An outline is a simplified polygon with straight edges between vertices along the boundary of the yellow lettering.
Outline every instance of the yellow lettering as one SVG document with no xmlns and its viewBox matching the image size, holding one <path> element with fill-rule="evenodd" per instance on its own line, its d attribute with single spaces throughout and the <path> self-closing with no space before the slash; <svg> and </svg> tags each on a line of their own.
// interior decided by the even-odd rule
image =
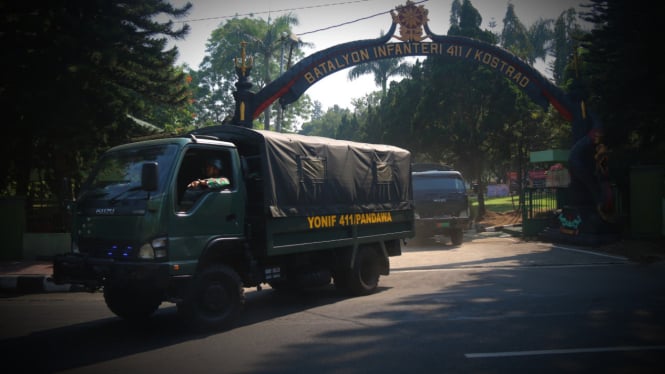
<svg viewBox="0 0 665 374">
<path fill-rule="evenodd" d="M 320 78 L 325 75 L 323 74 L 325 73 L 322 73 L 316 66 L 313 70 L 314 74 L 318 80 Z"/>
<path fill-rule="evenodd" d="M 497 68 L 500 60 L 499 59 L 498 57 L 493 57 L 490 65 L 491 66 L 494 68 Z"/>
<path fill-rule="evenodd" d="M 311 84 L 315 82 L 316 80 L 316 79 L 310 72 L 306 72 L 308 73 L 305 73 L 304 77 L 307 81 L 307 82 Z"/>
<path fill-rule="evenodd" d="M 307 217 L 309 229 L 314 229 L 334 227 L 337 225 L 337 221 L 338 219 L 337 215 L 330 215 L 326 216 L 319 216 Z M 344 224 L 344 218 L 342 215 L 340 218 L 340 224 Z"/>
<path fill-rule="evenodd" d="M 389 212 L 369 212 L 367 213 L 360 213 L 350 214 L 321 216 L 307 217 L 308 225 L 310 229 L 330 228 L 335 227 L 338 225 L 344 226 L 372 224 L 392 222 L 392 214 Z"/>
<path fill-rule="evenodd" d="M 360 55 L 362 60 L 368 60 L 370 58 L 369 55 L 369 51 L 366 49 L 364 49 L 360 51 Z"/>
<path fill-rule="evenodd" d="M 329 60 L 327 61 L 328 69 L 329 73 L 330 71 L 334 71 L 336 69 L 335 66 L 331 60 Z"/>
<path fill-rule="evenodd" d="M 528 85 L 530 81 L 528 77 L 524 76 L 520 81 L 518 84 L 522 87 L 524 88 Z"/>
<path fill-rule="evenodd" d="M 508 77 L 512 77 L 513 73 L 515 72 L 515 68 L 514 67 L 509 65 L 507 69 L 506 70 L 506 74 Z"/>
<path fill-rule="evenodd" d="M 452 45 L 447 48 L 447 53 L 448 55 L 453 56 L 455 55 L 455 46 Z"/>
</svg>

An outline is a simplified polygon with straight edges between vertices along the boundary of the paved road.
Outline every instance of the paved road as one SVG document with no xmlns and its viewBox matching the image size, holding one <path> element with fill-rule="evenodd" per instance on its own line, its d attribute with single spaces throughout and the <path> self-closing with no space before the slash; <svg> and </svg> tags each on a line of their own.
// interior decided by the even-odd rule
<svg viewBox="0 0 665 374">
<path fill-rule="evenodd" d="M 151 321 L 141 326 L 129 326 L 108 311 L 100 293 L 64 293 L 34 294 L 0 298 L 0 348 L 5 366 L 19 368 L 26 372 L 101 372 L 274 373 L 311 372 L 327 373 L 408 372 L 456 373 L 575 372 L 665 372 L 665 264 L 637 264 L 620 257 L 538 242 L 521 242 L 509 237 L 475 238 L 461 246 L 435 245 L 425 248 L 406 248 L 403 256 L 391 258 L 394 271 L 381 279 L 380 291 L 367 297 L 343 298 L 332 288 L 295 294 L 247 289 L 248 307 L 235 328 L 228 331 L 194 334 L 179 326 L 174 306 L 165 303 Z"/>
</svg>

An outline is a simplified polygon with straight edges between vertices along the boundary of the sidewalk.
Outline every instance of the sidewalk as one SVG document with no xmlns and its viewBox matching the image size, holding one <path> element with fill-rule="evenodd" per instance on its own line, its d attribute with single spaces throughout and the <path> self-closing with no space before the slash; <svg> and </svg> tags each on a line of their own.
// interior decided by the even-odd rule
<svg viewBox="0 0 665 374">
<path fill-rule="evenodd" d="M 68 284 L 62 285 L 57 285 L 52 281 L 51 277 L 53 273 L 53 265 L 51 261 L 45 260 L 21 260 L 17 261 L 8 261 L 0 262 L 0 292 L 29 293 L 64 292 L 68 292 L 72 290 L 72 286 Z"/>
<path fill-rule="evenodd" d="M 6 292 L 22 294 L 31 293 L 64 292 L 68 292 L 82 289 L 69 284 L 57 285 L 52 281 L 53 265 L 50 260 L 21 260 L 19 261 L 0 261 L 0 292 Z M 646 264 L 665 261 L 665 237 L 653 240 L 622 240 L 590 249 L 610 254 L 622 256 L 633 262 Z M 497 228 L 497 233 L 504 230 Z"/>
</svg>

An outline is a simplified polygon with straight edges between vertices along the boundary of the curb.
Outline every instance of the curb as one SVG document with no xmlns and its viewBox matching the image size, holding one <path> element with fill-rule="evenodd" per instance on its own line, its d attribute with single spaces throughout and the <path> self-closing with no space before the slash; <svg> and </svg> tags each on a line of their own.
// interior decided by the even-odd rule
<svg viewBox="0 0 665 374">
<path fill-rule="evenodd" d="M 36 275 L 21 275 L 17 276 L 0 276 L 0 290 L 25 294 L 36 293 L 67 292 L 74 290 L 71 284 L 65 284 L 59 285 L 54 283 L 51 277 Z"/>
</svg>

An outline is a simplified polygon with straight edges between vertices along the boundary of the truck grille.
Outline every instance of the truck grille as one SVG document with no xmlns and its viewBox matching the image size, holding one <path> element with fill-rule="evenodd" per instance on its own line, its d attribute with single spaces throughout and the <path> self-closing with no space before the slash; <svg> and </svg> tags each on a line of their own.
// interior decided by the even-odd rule
<svg viewBox="0 0 665 374">
<path fill-rule="evenodd" d="M 83 238 L 79 240 L 79 249 L 81 253 L 85 253 L 92 257 L 120 259 L 126 259 L 135 258 L 138 250 L 140 246 L 124 241 L 116 241 L 97 239 Z"/>
</svg>

